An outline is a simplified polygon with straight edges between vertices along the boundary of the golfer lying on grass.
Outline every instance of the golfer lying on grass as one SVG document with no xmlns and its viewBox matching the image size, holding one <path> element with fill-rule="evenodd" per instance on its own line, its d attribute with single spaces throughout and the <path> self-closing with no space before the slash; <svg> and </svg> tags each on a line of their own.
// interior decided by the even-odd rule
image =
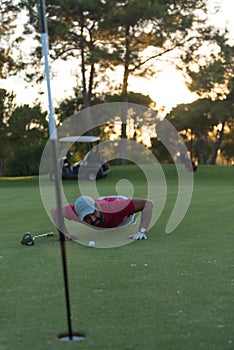
<svg viewBox="0 0 234 350">
<path fill-rule="evenodd" d="M 138 240 L 147 239 L 146 234 L 151 220 L 153 207 L 153 203 L 151 200 L 138 198 L 129 199 L 123 196 L 111 196 L 94 199 L 88 196 L 82 196 L 76 199 L 75 203 L 63 207 L 63 215 L 65 219 L 72 220 L 99 228 L 112 228 L 135 223 L 135 213 L 141 212 L 140 222 L 138 232 L 128 237 L 134 240 Z M 58 227 L 58 220 L 57 209 L 53 208 L 51 211 L 55 225 Z M 70 235 L 66 228 L 64 233 L 68 239 Z"/>
</svg>

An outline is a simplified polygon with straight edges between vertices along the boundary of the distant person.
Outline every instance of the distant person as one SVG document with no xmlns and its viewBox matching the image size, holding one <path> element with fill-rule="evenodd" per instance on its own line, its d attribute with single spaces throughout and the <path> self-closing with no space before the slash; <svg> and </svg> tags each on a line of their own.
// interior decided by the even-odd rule
<svg viewBox="0 0 234 350">
<path fill-rule="evenodd" d="M 147 239 L 147 233 L 152 216 L 153 206 L 153 200 L 138 198 L 129 199 L 123 196 L 115 196 L 101 197 L 97 199 L 94 199 L 88 196 L 82 196 L 77 198 L 74 204 L 70 204 L 62 208 L 64 219 L 72 220 L 75 221 L 98 228 L 111 228 L 123 226 L 129 224 L 134 224 L 136 220 L 135 214 L 139 212 L 141 213 L 140 223 L 137 232 L 129 237 L 130 239 L 137 240 L 143 240 Z M 57 209 L 53 208 L 51 211 L 55 225 L 58 227 L 58 216 Z M 63 232 L 68 239 L 70 234 L 65 227 L 65 232 Z"/>
</svg>

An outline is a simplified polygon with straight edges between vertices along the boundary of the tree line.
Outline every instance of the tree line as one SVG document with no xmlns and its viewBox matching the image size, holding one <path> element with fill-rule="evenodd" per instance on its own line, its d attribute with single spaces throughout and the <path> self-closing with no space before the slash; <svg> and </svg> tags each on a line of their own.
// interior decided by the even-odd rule
<svg viewBox="0 0 234 350">
<path fill-rule="evenodd" d="M 190 89 L 199 95 L 199 99 L 191 104 L 178 106 L 166 116 L 183 136 L 191 155 L 199 163 L 215 163 L 218 150 L 229 160 L 233 158 L 232 150 L 233 140 L 233 47 L 228 40 L 228 33 L 207 24 L 207 2 L 203 0 L 175 1 L 146 0 L 142 1 L 134 0 L 123 1 L 85 0 L 76 1 L 70 0 L 47 0 L 47 14 L 50 46 L 51 66 L 57 59 L 75 63 L 77 67 L 78 80 L 74 90 L 74 96 L 61 101 L 56 109 L 57 123 L 62 123 L 65 118 L 82 109 L 100 103 L 114 101 L 132 102 L 147 105 L 153 102 L 145 96 L 131 94 L 128 87 L 129 79 L 131 75 L 149 78 L 156 74 L 160 67 L 156 64 L 162 60 L 170 60 L 184 75 Z M 13 95 L 1 89 L 0 133 L 1 131 L 0 173 L 19 175 L 38 172 L 38 162 L 47 137 L 46 113 L 42 112 L 40 104 L 35 103 L 35 107 L 23 106 L 15 106 Z M 0 31 L 0 76 L 4 78 L 24 71 L 25 80 L 38 86 L 43 78 L 42 59 L 37 8 L 37 0 L 20 0 L 12 2 L 3 0 L 0 11 L 2 24 Z M 122 67 L 122 83 L 118 87 L 110 78 L 109 71 L 114 71 L 118 67 Z M 26 16 L 23 31 L 18 37 L 15 30 L 17 16 L 23 12 Z M 33 43 L 26 53 L 21 51 L 22 43 L 29 38 Z M 166 157 L 158 142 L 151 143 L 161 158 Z M 122 119 L 121 137 L 128 138 L 126 120 Z M 98 87 L 101 81 L 104 87 L 101 93 Z"/>
</svg>

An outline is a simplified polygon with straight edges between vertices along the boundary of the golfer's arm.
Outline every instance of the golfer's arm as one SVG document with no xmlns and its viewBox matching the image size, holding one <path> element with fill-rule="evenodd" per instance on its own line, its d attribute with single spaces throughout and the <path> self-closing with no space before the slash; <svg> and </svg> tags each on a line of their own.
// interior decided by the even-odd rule
<svg viewBox="0 0 234 350">
<path fill-rule="evenodd" d="M 141 217 L 139 227 L 139 229 L 142 228 L 146 229 L 147 232 L 149 227 L 152 216 L 153 208 L 153 201 L 146 199 L 148 200 L 142 199 L 133 199 L 133 201 L 135 212 L 141 212 Z"/>
</svg>

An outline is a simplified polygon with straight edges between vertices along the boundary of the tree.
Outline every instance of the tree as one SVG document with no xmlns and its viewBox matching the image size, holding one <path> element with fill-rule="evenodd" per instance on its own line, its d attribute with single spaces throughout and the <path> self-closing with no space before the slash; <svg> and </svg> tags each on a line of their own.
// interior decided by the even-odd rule
<svg viewBox="0 0 234 350">
<path fill-rule="evenodd" d="M 233 148 L 234 142 L 234 127 L 232 126 L 233 127 L 229 129 L 229 132 L 225 134 L 225 138 L 223 139 L 222 144 L 220 148 L 221 153 L 226 160 L 228 165 L 234 165 L 234 146 Z"/>
<path fill-rule="evenodd" d="M 0 73 L 0 78 L 5 78 L 9 73 L 13 71 L 13 70 L 16 65 L 16 60 L 13 56 L 13 49 L 18 40 L 17 36 L 14 35 L 15 33 L 16 24 L 15 20 L 17 16 L 17 6 L 10 1 L 6 0 L 1 0 L 0 15 Z M 14 36 L 14 40 L 13 37 Z"/>
<path fill-rule="evenodd" d="M 190 76 L 190 81 L 186 83 L 189 89 L 197 94 L 202 98 L 212 98 L 212 100 L 224 100 L 229 94 L 233 88 L 233 82 L 234 70 L 233 66 L 234 60 L 234 46 L 228 45 L 228 37 L 220 37 L 220 46 L 222 50 L 220 50 L 215 54 L 213 54 L 207 58 L 197 60 L 196 64 L 190 65 L 189 64 L 187 68 Z M 200 57 L 202 56 L 198 55 Z"/>
<path fill-rule="evenodd" d="M 71 60 L 75 67 L 80 67 L 80 81 L 83 98 L 83 107 L 88 108 L 91 104 L 94 89 L 97 87 L 97 82 L 99 81 L 102 68 L 101 63 L 103 56 L 107 50 L 100 47 L 99 43 L 100 31 L 99 23 L 103 20 L 103 17 L 108 9 L 108 1 L 94 0 L 79 0 L 81 1 L 67 0 L 61 1 L 48 0 L 46 9 L 47 13 L 49 36 L 51 50 L 50 53 L 52 60 Z M 29 22 L 26 31 L 31 29 L 31 33 L 34 33 L 34 38 L 38 41 L 38 25 L 36 0 L 20 0 L 20 7 L 28 10 L 29 18 Z M 41 45 L 35 49 L 34 59 L 38 59 L 36 64 L 41 57 Z M 29 74 L 29 79 L 33 76 Z M 98 75 L 96 71 L 98 68 Z"/>
<path fill-rule="evenodd" d="M 65 119 L 70 116 L 78 112 L 81 108 L 82 102 L 82 97 L 79 89 L 74 89 L 74 95 L 61 101 L 58 106 L 55 110 L 58 120 L 58 124 L 62 124 Z M 154 122 L 152 118 L 151 114 L 143 116 L 134 114 L 129 111 L 128 119 L 132 126 L 128 128 L 132 131 L 128 133 L 127 137 L 135 139 L 137 135 L 142 137 L 142 129 L 145 128 L 148 130 L 151 129 L 155 129 Z M 154 101 L 148 96 L 139 93 L 129 92 L 129 103 L 135 104 L 147 107 L 154 105 Z M 117 94 L 101 94 L 95 98 L 96 104 L 104 103 L 119 102 L 122 100 L 121 93 Z M 99 126 L 97 130 L 93 130 L 95 135 L 102 135 L 104 138 L 104 128 L 105 130 L 105 135 L 114 131 L 114 127 L 117 122 L 115 118 L 113 120 L 109 120 L 108 126 L 100 127 Z M 118 139 L 120 135 L 116 135 Z"/>
<path fill-rule="evenodd" d="M 147 112 L 142 115 L 132 111 L 130 107 L 129 109 L 125 111 L 126 115 L 126 138 L 136 140 L 149 145 L 150 141 L 150 136 L 153 131 L 155 134 L 155 113 L 152 113 L 152 109 L 148 114 Z M 155 103 L 147 94 L 147 96 L 140 93 L 130 92 L 128 94 L 128 103 L 144 106 L 147 108 L 149 108 L 155 105 Z M 114 94 L 105 96 L 105 102 L 122 102 L 122 94 L 116 94 L 118 93 Z M 109 122 L 109 128 L 110 130 L 114 131 L 114 126 L 117 121 L 116 119 Z M 143 131 L 145 128 L 148 132 L 144 135 Z M 121 124 L 122 127 L 122 120 L 118 120 Z M 115 135 L 118 137 L 121 135 Z"/>
<path fill-rule="evenodd" d="M 233 127 L 234 114 L 233 101 L 227 99 L 225 100 L 220 100 L 216 101 L 213 103 L 213 107 L 211 109 L 211 114 L 215 116 L 218 122 L 216 126 L 216 131 L 215 140 L 213 148 L 213 152 L 212 156 L 210 160 L 210 164 L 212 165 L 216 164 L 216 162 L 218 151 L 221 147 L 223 141 L 225 137 L 225 127 L 227 126 L 227 130 L 226 134 L 228 134 L 232 131 Z M 233 154 L 233 158 L 234 156 L 234 152 L 232 152 Z M 233 148 L 234 144 L 232 147 Z"/>
<path fill-rule="evenodd" d="M 29 107 L 27 104 L 22 106 L 19 106 L 14 109 L 9 118 L 7 124 L 7 133 L 12 155 L 8 160 L 7 165 L 7 174 L 16 176 L 23 175 L 33 175 L 38 174 L 40 161 L 43 150 L 48 139 L 48 130 L 46 118 L 46 112 L 42 112 L 39 104 L 33 107 Z"/>
<path fill-rule="evenodd" d="M 209 133 L 217 123 L 217 119 L 211 115 L 210 111 L 212 107 L 212 103 L 211 99 L 199 99 L 190 104 L 184 104 L 180 105 L 172 110 L 166 117 L 174 126 L 180 133 L 183 138 L 192 157 L 197 159 L 199 164 L 206 164 L 210 155 L 210 152 L 208 138 Z"/>
<path fill-rule="evenodd" d="M 10 156 L 10 146 L 8 137 L 7 132 L 7 121 L 10 114 L 13 110 L 15 106 L 14 103 L 14 99 L 15 97 L 13 93 L 9 93 L 4 89 L 0 89 L 0 174 L 3 174 L 6 169 L 6 165 L 7 161 Z"/>
<path fill-rule="evenodd" d="M 48 139 L 48 123 L 46 119 L 47 113 L 41 111 L 40 104 L 30 107 L 27 105 L 17 106 L 15 102 L 15 97 L 14 93 L 10 93 L 3 89 L 0 89 L 0 174 L 9 175 L 29 175 L 38 174 L 40 161 L 43 150 Z"/>
<path fill-rule="evenodd" d="M 231 141 L 230 135 L 232 135 L 234 110 L 233 105 L 233 95 L 230 91 L 230 93 L 225 100 L 221 100 L 213 101 L 209 98 L 205 99 L 199 99 L 190 104 L 182 104 L 173 109 L 166 117 L 175 127 L 180 133 L 188 147 L 192 157 L 197 159 L 199 163 L 207 164 L 208 160 L 210 164 L 215 164 L 217 156 L 218 150 L 222 148 L 222 143 L 226 137 L 229 138 L 229 146 Z M 232 153 L 234 157 L 234 152 L 228 152 L 229 160 Z"/>
<path fill-rule="evenodd" d="M 57 1 L 47 0 L 47 14 L 52 58 L 67 60 L 72 58 L 75 65 L 80 65 L 84 106 L 88 107 L 94 89 L 101 74 L 108 68 L 113 69 L 117 66 L 123 66 L 123 74 L 122 91 L 123 101 L 127 101 L 129 75 L 133 74 L 139 76 L 149 75 L 158 68 L 152 67 L 152 63 L 159 59 L 170 59 L 168 53 L 173 51 L 172 62 L 182 69 L 189 69 L 189 63 L 198 60 L 197 50 L 204 42 L 222 45 L 222 36 L 212 27 L 206 25 L 206 0 L 191 0 L 187 1 L 175 0 L 168 2 L 163 1 L 113 0 L 104 1 L 98 0 L 82 0 L 78 1 L 70 0 Z M 35 31 L 38 31 L 36 0 L 20 0 L 21 8 L 27 8 L 29 15 L 29 24 L 34 28 L 35 39 L 39 38 Z M 41 49 L 37 48 L 35 57 L 41 56 Z"/>
<path fill-rule="evenodd" d="M 146 0 L 142 1 L 134 0 L 82 0 L 78 1 L 70 0 L 47 0 L 47 14 L 52 58 L 65 60 L 72 59 L 73 64 L 80 66 L 80 73 L 84 107 L 88 107 L 91 103 L 94 92 L 100 79 L 101 74 L 108 75 L 107 67 L 113 70 L 117 67 L 123 67 L 122 92 L 122 102 L 128 102 L 128 83 L 130 75 L 143 76 L 149 76 L 158 71 L 157 61 L 162 60 L 168 60 L 188 76 L 194 77 L 191 67 L 197 64 L 198 70 L 202 68 L 198 64 L 203 58 L 205 70 L 210 64 L 226 46 L 225 36 L 226 32 L 221 33 L 212 26 L 207 25 L 207 0 L 173 0 L 169 1 L 155 0 Z M 36 0 L 20 0 L 21 8 L 27 8 L 29 12 L 29 24 L 34 27 L 35 38 L 38 38 L 38 28 Z M 126 138 L 126 111 L 122 112 L 122 139 Z M 41 47 L 36 49 L 37 56 L 41 57 Z M 206 47 L 205 54 L 203 48 Z M 225 54 L 228 55 L 228 49 Z"/>
<path fill-rule="evenodd" d="M 116 1 L 112 0 L 112 11 L 107 14 L 107 18 L 102 24 L 106 29 L 105 39 L 107 44 L 111 42 L 111 49 L 112 51 L 111 62 L 113 66 L 123 66 L 122 99 L 125 103 L 128 99 L 128 82 L 130 75 L 145 76 L 152 74 L 152 68 L 157 71 L 156 61 L 161 59 L 170 60 L 179 68 L 188 73 L 191 73 L 187 68 L 198 59 L 197 50 L 205 43 L 211 43 L 222 44 L 221 36 L 213 27 L 206 25 L 206 1 L 203 0 L 199 1 L 140 1 L 136 0 L 122 1 Z M 122 137 L 125 138 L 126 127 L 123 122 Z M 151 49 L 144 55 L 146 49 Z M 168 55 L 173 52 L 173 57 Z"/>
<path fill-rule="evenodd" d="M 233 127 L 234 101 L 234 74 L 233 65 L 234 61 L 233 56 L 234 47 L 229 45 L 224 37 L 222 40 L 222 49 L 218 54 L 218 56 L 214 56 L 210 59 L 209 64 L 205 65 L 204 62 L 194 69 L 190 68 L 190 74 L 191 80 L 188 85 L 190 89 L 195 92 L 203 98 L 211 98 L 213 102 L 210 110 L 207 110 L 212 116 L 216 118 L 216 136 L 213 148 L 213 153 L 209 164 L 215 164 L 218 152 L 221 146 L 224 137 L 225 125 L 228 129 Z"/>
</svg>

